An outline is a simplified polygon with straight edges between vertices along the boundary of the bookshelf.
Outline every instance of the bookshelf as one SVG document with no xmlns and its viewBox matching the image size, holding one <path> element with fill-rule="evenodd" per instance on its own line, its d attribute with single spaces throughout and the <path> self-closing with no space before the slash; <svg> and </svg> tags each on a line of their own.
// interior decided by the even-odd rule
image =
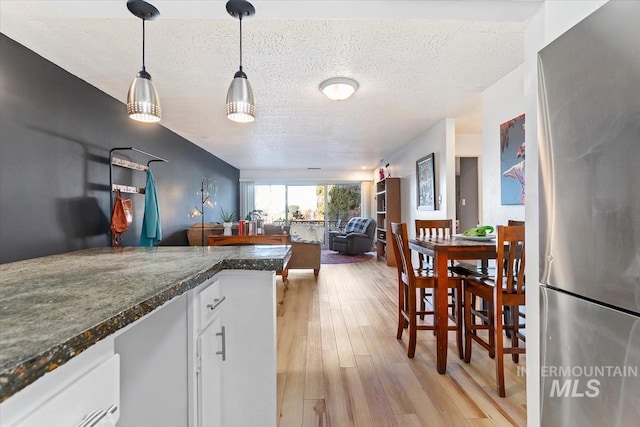
<svg viewBox="0 0 640 427">
<path fill-rule="evenodd" d="M 390 222 L 401 222 L 400 209 L 400 178 L 386 178 L 376 183 L 376 220 L 377 224 L 376 237 L 376 245 L 377 259 L 386 261 L 387 266 L 396 266 L 391 240 L 387 241 L 387 230 L 390 234 Z"/>
</svg>

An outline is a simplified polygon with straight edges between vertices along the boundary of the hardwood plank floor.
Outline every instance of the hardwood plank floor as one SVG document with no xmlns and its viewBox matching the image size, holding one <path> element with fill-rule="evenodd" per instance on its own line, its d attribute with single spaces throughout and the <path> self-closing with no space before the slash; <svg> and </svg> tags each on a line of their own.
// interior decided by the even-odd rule
<svg viewBox="0 0 640 427">
<path fill-rule="evenodd" d="M 323 264 L 318 277 L 314 277 L 312 270 L 291 270 L 286 290 L 278 277 L 278 298 L 283 302 L 278 306 L 277 337 L 278 425 L 284 427 L 323 426 L 526 426 L 525 377 L 517 375 L 516 366 L 509 357 L 505 357 L 506 398 L 500 398 L 495 388 L 495 363 L 481 347 L 474 345 L 471 364 L 466 364 L 458 358 L 453 331 L 450 336 L 447 374 L 439 375 L 435 368 L 435 338 L 431 331 L 419 331 L 415 359 L 406 357 L 407 333 L 401 341 L 396 339 L 397 307 L 397 274 L 395 268 L 374 260 L 350 264 Z M 525 367 L 526 357 L 521 356 L 520 365 Z"/>
</svg>

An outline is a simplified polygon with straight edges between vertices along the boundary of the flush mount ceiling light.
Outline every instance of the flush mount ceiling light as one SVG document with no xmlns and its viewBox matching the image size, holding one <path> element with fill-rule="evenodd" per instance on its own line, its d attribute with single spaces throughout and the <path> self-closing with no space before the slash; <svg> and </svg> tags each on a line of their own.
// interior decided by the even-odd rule
<svg viewBox="0 0 640 427">
<path fill-rule="evenodd" d="M 226 5 L 227 12 L 233 17 L 239 19 L 240 25 L 240 63 L 239 70 L 235 73 L 234 78 L 228 90 L 226 104 L 227 117 L 231 120 L 244 123 L 255 121 L 255 104 L 252 89 L 242 66 L 242 18 L 254 15 L 255 9 L 253 5 L 247 1 L 243 0 L 229 0 Z"/>
<path fill-rule="evenodd" d="M 359 87 L 358 83 L 354 80 L 349 78 L 339 77 L 325 80 L 319 85 L 320 89 L 329 99 L 339 101 L 349 98 Z"/>
<path fill-rule="evenodd" d="M 130 118 L 142 122 L 158 122 L 161 118 L 161 109 L 158 94 L 145 67 L 145 21 L 153 19 L 159 16 L 159 10 L 152 5 L 142 0 L 127 0 L 127 7 L 131 13 L 142 20 L 143 37 L 142 38 L 142 70 L 138 72 L 130 87 L 127 98 L 127 111 Z"/>
</svg>

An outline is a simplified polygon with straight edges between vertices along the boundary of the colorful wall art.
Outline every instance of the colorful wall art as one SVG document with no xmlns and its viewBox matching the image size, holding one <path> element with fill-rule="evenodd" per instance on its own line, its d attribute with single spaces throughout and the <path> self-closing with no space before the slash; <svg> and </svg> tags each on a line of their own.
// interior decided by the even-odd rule
<svg viewBox="0 0 640 427">
<path fill-rule="evenodd" d="M 523 114 L 500 125 L 500 141 L 501 163 L 500 169 L 501 177 L 501 205 L 520 205 L 525 204 L 525 115 Z"/>
</svg>

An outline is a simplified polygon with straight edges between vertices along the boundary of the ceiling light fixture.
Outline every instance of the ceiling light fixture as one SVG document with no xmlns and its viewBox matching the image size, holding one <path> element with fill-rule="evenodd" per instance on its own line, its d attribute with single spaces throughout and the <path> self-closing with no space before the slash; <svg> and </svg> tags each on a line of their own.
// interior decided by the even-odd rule
<svg viewBox="0 0 640 427">
<path fill-rule="evenodd" d="M 252 16 L 255 12 L 254 6 L 246 0 L 229 0 L 226 5 L 227 12 L 233 17 L 239 19 L 240 25 L 240 63 L 239 70 L 235 73 L 234 78 L 228 90 L 226 102 L 226 106 L 227 116 L 230 120 L 243 123 L 255 121 L 255 104 L 252 89 L 242 66 L 242 20 L 244 16 Z"/>
<path fill-rule="evenodd" d="M 129 89 L 127 100 L 127 111 L 130 118 L 142 122 L 158 122 L 161 118 L 161 109 L 158 94 L 145 67 L 145 21 L 153 19 L 159 16 L 159 10 L 152 5 L 142 0 L 127 0 L 127 7 L 131 13 L 142 20 L 143 35 L 142 40 L 142 70 L 138 72 Z"/>
<path fill-rule="evenodd" d="M 359 87 L 358 83 L 353 79 L 341 77 L 331 78 L 324 81 L 319 85 L 320 89 L 329 99 L 339 101 L 349 98 Z"/>
</svg>

